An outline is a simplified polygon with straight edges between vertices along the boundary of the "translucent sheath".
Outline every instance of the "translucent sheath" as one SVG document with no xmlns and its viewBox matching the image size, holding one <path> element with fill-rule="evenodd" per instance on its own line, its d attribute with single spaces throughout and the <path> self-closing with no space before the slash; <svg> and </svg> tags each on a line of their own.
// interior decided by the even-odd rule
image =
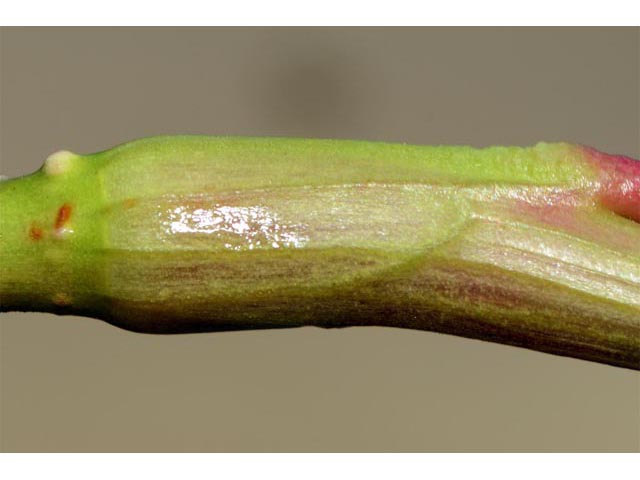
<svg viewBox="0 0 640 480">
<path fill-rule="evenodd" d="M 97 154 L 79 155 L 63 151 L 52 155 L 37 173 L 0 183 L 0 303 L 2 311 L 29 310 L 91 316 L 140 333 L 173 333 L 303 326 L 336 327 L 374 325 L 423 329 L 492 341 L 640 370 L 640 163 L 627 157 L 608 155 L 583 146 L 541 143 L 533 147 L 508 147 L 416 146 L 355 141 L 179 136 L 142 139 Z"/>
</svg>

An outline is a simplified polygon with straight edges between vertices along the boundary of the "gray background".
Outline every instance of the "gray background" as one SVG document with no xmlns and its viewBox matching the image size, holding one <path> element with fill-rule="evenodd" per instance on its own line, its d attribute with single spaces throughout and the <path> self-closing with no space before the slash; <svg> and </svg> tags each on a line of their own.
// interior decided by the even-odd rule
<svg viewBox="0 0 640 480">
<path fill-rule="evenodd" d="M 1 317 L 1 443 L 5 451 L 640 451 L 640 375 L 636 372 L 509 347 L 425 332 L 385 328 L 357 328 L 329 331 L 314 328 L 159 337 L 130 333 L 92 319 L 12 312 Z M 63 148 L 88 154 L 140 136 L 170 133 L 301 136 L 364 139 L 429 144 L 531 144 L 540 140 L 585 143 L 609 152 L 640 157 L 639 28 L 485 29 L 471 28 L 367 29 L 141 29 L 43 29 L 3 28 L 1 34 L 1 172 L 12 177 L 36 170 L 50 152 Z"/>
</svg>

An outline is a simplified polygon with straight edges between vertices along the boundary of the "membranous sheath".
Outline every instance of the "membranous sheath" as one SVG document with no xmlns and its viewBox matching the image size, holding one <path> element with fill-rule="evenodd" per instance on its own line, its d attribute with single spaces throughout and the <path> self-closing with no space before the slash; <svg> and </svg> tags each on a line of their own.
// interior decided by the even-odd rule
<svg viewBox="0 0 640 480">
<path fill-rule="evenodd" d="M 422 146 L 334 140 L 181 136 L 142 139 L 91 155 L 56 153 L 33 175 L 0 183 L 0 254 L 2 261 L 0 292 L 3 310 L 35 310 L 97 317 L 131 330 L 153 334 L 302 326 L 335 327 L 373 325 L 423 329 L 483 339 L 632 368 L 640 367 L 640 163 L 627 157 L 611 156 L 583 146 L 541 143 L 533 147 L 502 147 Z"/>
</svg>

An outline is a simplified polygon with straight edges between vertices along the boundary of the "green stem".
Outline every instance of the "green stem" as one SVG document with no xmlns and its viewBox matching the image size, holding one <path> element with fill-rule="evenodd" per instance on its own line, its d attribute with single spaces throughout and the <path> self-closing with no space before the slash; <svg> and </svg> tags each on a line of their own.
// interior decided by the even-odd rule
<svg viewBox="0 0 640 480">
<path fill-rule="evenodd" d="M 637 162 L 566 144 L 540 144 L 534 147 L 425 147 L 349 141 L 197 137 L 182 136 L 145 139 L 84 157 L 63 151 L 48 158 L 42 170 L 19 179 L 0 182 L 0 311 L 29 310 L 92 316 L 131 330 L 154 334 L 312 325 L 324 327 L 376 325 L 423 329 L 492 341 L 640 370 L 640 225 L 635 221 L 640 201 Z"/>
</svg>

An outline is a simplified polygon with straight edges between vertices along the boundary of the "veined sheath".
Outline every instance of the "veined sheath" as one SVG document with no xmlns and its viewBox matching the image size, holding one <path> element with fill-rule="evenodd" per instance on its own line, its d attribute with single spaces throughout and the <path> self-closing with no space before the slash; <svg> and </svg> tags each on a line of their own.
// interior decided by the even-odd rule
<svg viewBox="0 0 640 480">
<path fill-rule="evenodd" d="M 51 156 L 39 172 L 0 183 L 0 259 L 0 298 L 2 310 L 33 310 L 93 316 L 133 331 L 167 333 L 303 326 L 383 325 L 433 330 L 640 369 L 640 162 L 575 145 L 541 143 L 533 147 L 502 147 L 420 146 L 336 140 L 176 136 L 141 139 L 91 156 L 60 152 Z"/>
</svg>

